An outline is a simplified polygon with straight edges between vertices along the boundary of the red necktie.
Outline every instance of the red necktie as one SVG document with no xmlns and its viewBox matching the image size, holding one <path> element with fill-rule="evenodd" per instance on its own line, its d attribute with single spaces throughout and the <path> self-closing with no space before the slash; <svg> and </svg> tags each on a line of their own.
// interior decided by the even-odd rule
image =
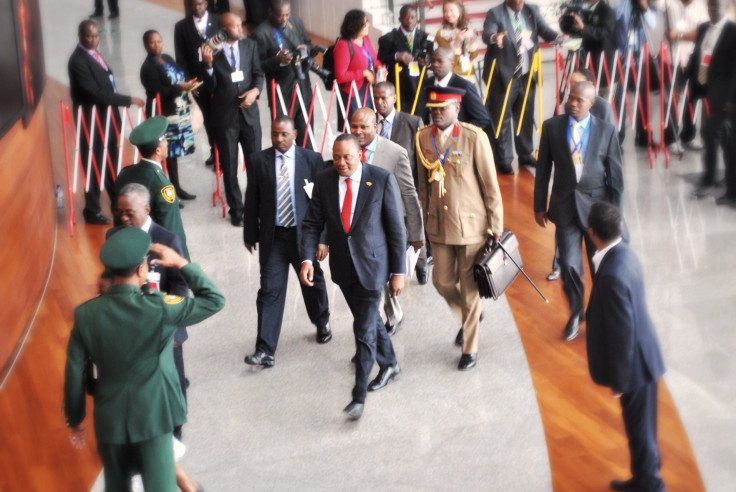
<svg viewBox="0 0 736 492">
<path fill-rule="evenodd" d="M 351 221 L 352 203 L 353 195 L 352 190 L 351 179 L 347 178 L 345 181 L 346 186 L 347 186 L 342 209 L 341 214 L 342 221 L 345 232 L 349 234 Z"/>
<path fill-rule="evenodd" d="M 360 159 L 362 163 L 364 163 L 366 162 L 366 158 L 367 148 L 366 149 L 365 147 L 361 149 L 361 157 Z"/>
<path fill-rule="evenodd" d="M 100 66 L 107 71 L 108 70 L 107 66 L 104 61 L 104 60 L 99 52 L 93 49 L 92 54 L 93 58 L 97 61 Z"/>
</svg>

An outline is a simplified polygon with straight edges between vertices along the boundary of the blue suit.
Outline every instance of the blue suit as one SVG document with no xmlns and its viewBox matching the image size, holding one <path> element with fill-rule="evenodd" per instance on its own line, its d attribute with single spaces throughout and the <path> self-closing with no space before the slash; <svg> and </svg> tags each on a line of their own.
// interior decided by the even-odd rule
<svg viewBox="0 0 736 492">
<path fill-rule="evenodd" d="M 302 223 L 302 260 L 312 260 L 315 256 L 321 233 L 326 226 L 328 243 L 330 247 L 329 263 L 333 281 L 339 285 L 354 317 L 353 327 L 357 348 L 356 379 L 352 400 L 361 403 L 365 401 L 368 379 L 375 360 L 381 368 L 396 365 L 396 359 L 391 341 L 382 325 L 379 309 L 382 288 L 389 279 L 390 274 L 405 274 L 406 236 L 398 185 L 393 175 L 378 167 L 362 164 L 362 174 L 349 233 L 345 232 L 342 222 L 339 198 L 339 175 L 334 168 L 323 171 L 316 179 L 311 202 Z"/>
<path fill-rule="evenodd" d="M 640 263 L 631 249 L 623 243 L 619 243 L 605 254 L 594 277 L 593 286 L 586 314 L 588 363 L 591 376 L 595 383 L 612 388 L 615 393 L 622 393 L 621 402 L 624 423 L 629 442 L 632 476 L 639 490 L 650 491 L 664 490 L 660 472 L 660 459 L 656 435 L 657 403 L 657 383 L 665 369 L 656 334 L 646 306 L 643 278 Z"/>
<path fill-rule="evenodd" d="M 270 355 L 274 355 L 281 331 L 288 279 L 288 270 L 290 265 L 298 272 L 300 267 L 299 246 L 302 230 L 302 220 L 310 203 L 304 187 L 305 181 L 313 182 L 326 165 L 318 153 L 296 146 L 294 156 L 293 199 L 295 227 L 287 229 L 276 226 L 276 196 L 277 184 L 275 163 L 276 153 L 273 147 L 251 155 L 247 169 L 248 183 L 245 194 L 244 229 L 244 242 L 253 245 L 259 242 L 260 278 L 260 287 L 257 298 L 258 330 L 256 349 Z M 324 327 L 329 322 L 329 307 L 323 272 L 317 263 L 314 274 L 314 287 L 301 286 L 304 301 L 311 323 Z"/>
</svg>

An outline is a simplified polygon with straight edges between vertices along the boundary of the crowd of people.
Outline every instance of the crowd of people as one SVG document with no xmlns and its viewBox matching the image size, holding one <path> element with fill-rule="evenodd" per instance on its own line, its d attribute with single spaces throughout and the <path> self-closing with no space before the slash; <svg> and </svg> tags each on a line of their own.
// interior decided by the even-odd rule
<svg viewBox="0 0 736 492">
<path fill-rule="evenodd" d="M 245 364 L 273 368 L 282 323 L 289 269 L 296 271 L 317 344 L 332 340 L 326 281 L 320 262 L 328 258 L 333 281 L 339 286 L 353 315 L 355 383 L 345 414 L 355 421 L 363 414 L 367 392 L 379 390 L 402 375 L 390 338 L 405 319 L 399 300 L 407 274 L 414 273 L 421 285 L 431 281 L 462 325 L 454 342 L 461 347 L 458 370 L 469 370 L 477 365 L 481 299 L 472 273 L 478 252 L 497 243 L 505 228 L 498 174 L 514 174 L 513 162 L 535 168 L 534 217 L 539 226 L 555 225 L 556 255 L 550 280 L 560 279 L 571 310 L 561 338 L 574 340 L 586 318 L 591 377 L 619 395 L 630 445 L 632 479 L 610 484 L 616 490 L 663 490 L 656 439 L 656 383 L 664 369 L 655 333 L 645 307 L 640 267 L 627 245 L 628 235 L 621 211 L 624 188 L 622 151 L 624 98 L 629 86 L 594 82 L 601 63 L 613 68 L 615 51 L 639 56 L 659 16 L 649 0 L 586 1 L 582 9 L 565 12 L 564 34 L 547 25 L 536 6 L 521 0 L 505 0 L 487 12 L 481 33 L 473 31 L 461 0 L 443 1 L 441 25 L 434 39 L 418 26 L 416 4 L 403 5 L 399 11 L 399 26 L 379 38 L 374 49 L 368 15 L 362 10 L 347 11 L 331 53 L 332 71 L 345 112 L 337 112 L 337 134 L 329 161 L 313 150 L 308 119 L 298 103 L 289 116 L 281 101 L 294 101 L 297 87 L 307 108 L 313 99 L 309 75 L 315 51 L 303 22 L 291 14 L 290 0 L 272 0 L 266 18 L 246 37 L 243 19 L 230 12 L 228 2 L 189 1 L 187 16 L 174 26 L 174 58 L 164 53 L 161 34 L 151 29 L 142 35 L 147 56 L 139 72 L 147 101 L 118 93 L 111 68 L 98 51 L 99 27 L 92 19 L 78 25 L 79 43 L 68 63 L 73 106 L 88 122 L 94 108 L 120 124 L 119 106 L 144 106 L 149 118 L 130 133 L 130 142 L 140 150 L 141 162 L 122 169 L 114 182 L 108 172 L 105 181 L 117 227 L 110 230 L 99 257 L 106 266 L 99 297 L 78 307 L 69 347 L 65 409 L 75 444 L 83 440 L 83 375 L 97 366 L 95 427 L 108 483 L 125 483 L 132 469 L 141 471 L 150 490 L 173 490 L 172 436 L 181 438 L 187 384 L 182 349 L 187 327 L 221 310 L 225 299 L 195 266 L 190 266 L 180 201 L 197 198 L 182 188 L 177 159 L 195 152 L 191 106 L 200 108 L 209 147 L 207 166 L 219 156 L 231 225 L 243 228 L 244 247 L 260 259 L 256 344 Z M 736 153 L 734 149 L 734 68 L 727 60 L 729 49 L 736 45 L 736 24 L 725 15 L 726 0 L 672 0 L 676 7 L 665 9 L 666 35 L 676 53 L 674 90 L 694 104 L 703 98 L 704 174 L 693 195 L 705 197 L 714 186 L 718 147 L 724 148 L 727 192 L 716 203 L 736 206 Z M 536 62 L 540 41 L 559 42 L 570 36 L 581 38 L 580 60 L 590 57 L 592 70 L 581 67 L 570 74 L 564 113 L 543 121 L 538 155 L 533 142 Z M 101 171 L 121 143 L 113 135 L 82 144 L 81 157 Z M 677 118 L 670 119 L 665 142 L 697 148 L 694 111 L 687 111 L 680 131 Z M 93 182 L 85 196 L 84 220 L 89 224 L 110 225 L 99 204 L 100 187 Z M 652 129 L 638 111 L 636 145 L 652 145 Z M 258 101 L 265 89 L 273 118 L 270 129 L 261 129 Z M 594 283 L 585 312 L 583 243 Z M 247 183 L 244 197 L 237 176 L 239 145 L 247 161 Z M 131 325 L 130 333 L 95 333 L 95 326 Z M 481 75 L 474 69 L 483 44 L 486 49 Z M 262 150 L 262 131 L 270 135 L 271 147 Z M 132 400 L 140 407 L 134 414 L 122 410 Z M 165 463 L 166 474 L 152 464 Z M 375 363 L 379 373 L 368 381 Z"/>
</svg>

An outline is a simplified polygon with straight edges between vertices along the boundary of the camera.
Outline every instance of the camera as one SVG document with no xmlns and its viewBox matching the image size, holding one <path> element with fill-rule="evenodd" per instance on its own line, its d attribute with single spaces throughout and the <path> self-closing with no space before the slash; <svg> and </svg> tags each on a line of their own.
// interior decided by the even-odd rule
<svg viewBox="0 0 736 492">
<path fill-rule="evenodd" d="M 420 46 L 415 57 L 417 60 L 421 59 L 426 61 L 433 51 L 434 47 L 434 39 L 429 37 L 423 41 Z"/>
<path fill-rule="evenodd" d="M 205 40 L 205 44 L 211 48 L 213 52 L 213 56 L 220 52 L 223 48 L 223 45 L 229 38 L 228 32 L 223 29 L 220 29 L 211 36 Z"/>
<path fill-rule="evenodd" d="M 579 15 L 583 20 L 583 22 L 587 22 L 587 11 L 584 10 L 584 2 L 581 0 L 574 0 L 567 3 L 563 3 L 560 7 L 561 11 L 563 12 L 560 18 L 559 23 L 560 30 L 565 34 L 571 35 L 580 34 L 575 28 L 575 20 L 573 14 Z"/>
<path fill-rule="evenodd" d="M 293 68 L 299 80 L 305 80 L 307 77 L 304 72 L 302 64 L 306 65 L 306 67 L 320 77 L 324 81 L 333 74 L 329 71 L 319 66 L 313 58 L 320 53 L 325 53 L 328 49 L 321 45 L 316 45 L 309 52 L 305 46 L 297 48 L 292 61 Z"/>
</svg>

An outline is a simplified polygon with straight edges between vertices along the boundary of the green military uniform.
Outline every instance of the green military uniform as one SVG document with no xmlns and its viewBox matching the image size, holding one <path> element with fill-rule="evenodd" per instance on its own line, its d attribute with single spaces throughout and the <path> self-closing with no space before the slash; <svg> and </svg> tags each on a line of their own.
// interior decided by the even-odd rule
<svg viewBox="0 0 736 492">
<path fill-rule="evenodd" d="M 150 214 L 154 222 L 174 233 L 180 238 L 185 259 L 190 260 L 183 224 L 181 217 L 178 198 L 173 185 L 164 174 L 161 166 L 153 161 L 142 159 L 139 163 L 122 169 L 116 180 L 116 191 L 119 195 L 122 188 L 129 183 L 138 183 L 148 188 L 151 198 L 151 210 Z M 154 142 L 164 135 L 168 124 L 165 116 L 158 116 L 149 119 L 142 123 L 131 132 L 130 140 L 135 146 Z"/>
<path fill-rule="evenodd" d="M 77 306 L 68 347 L 66 368 L 64 409 L 68 425 L 76 428 L 85 418 L 84 371 L 86 359 L 91 358 L 99 371 L 94 397 L 94 423 L 99 452 L 105 468 L 106 490 L 129 490 L 131 473 L 141 471 L 146 490 L 176 491 L 172 439 L 173 428 L 186 422 L 186 409 L 172 355 L 173 337 L 177 327 L 198 323 L 222 309 L 225 299 L 196 265 L 188 264 L 180 271 L 195 295 L 194 299 L 165 295 L 158 292 L 146 293 L 134 285 L 114 283 L 105 294 Z M 126 228 L 111 236 L 104 245 L 100 255 L 105 265 L 113 269 L 121 269 L 140 264 L 147 254 L 150 244 L 150 236 L 138 228 Z"/>
</svg>

